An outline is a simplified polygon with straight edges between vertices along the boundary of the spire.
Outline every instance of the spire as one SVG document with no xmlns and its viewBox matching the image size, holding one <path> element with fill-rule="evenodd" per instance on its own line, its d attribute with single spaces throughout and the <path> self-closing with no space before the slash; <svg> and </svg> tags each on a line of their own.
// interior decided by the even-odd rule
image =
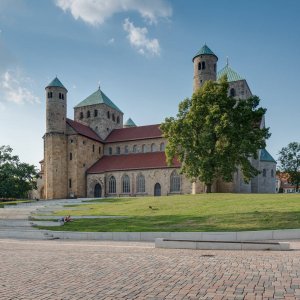
<svg viewBox="0 0 300 300">
<path fill-rule="evenodd" d="M 61 82 L 57 77 L 57 75 L 46 87 L 46 88 L 51 87 L 56 87 L 65 88 L 63 89 L 67 90 Z"/>
<path fill-rule="evenodd" d="M 195 57 L 202 55 L 212 55 L 216 57 L 218 60 L 218 58 L 214 53 L 206 44 L 206 42 L 203 47 L 202 45 L 202 47 L 196 54 L 193 58 L 193 61 Z"/>
<path fill-rule="evenodd" d="M 134 127 L 138 127 L 136 125 L 130 117 L 124 124 L 124 128 Z"/>
</svg>

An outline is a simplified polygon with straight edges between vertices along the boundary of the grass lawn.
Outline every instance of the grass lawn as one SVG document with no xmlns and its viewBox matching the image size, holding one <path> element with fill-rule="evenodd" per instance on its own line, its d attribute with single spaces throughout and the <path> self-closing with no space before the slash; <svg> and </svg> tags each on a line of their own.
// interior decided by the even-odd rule
<svg viewBox="0 0 300 300">
<path fill-rule="evenodd" d="M 106 216 L 126 216 L 126 218 L 118 219 L 86 219 L 76 220 L 61 227 L 52 227 L 51 230 L 78 231 L 94 231 L 98 232 L 115 231 L 220 231 L 235 231 L 258 230 L 277 229 L 300 228 L 300 194 L 201 194 L 197 195 L 184 195 L 161 197 L 144 197 L 105 199 L 97 200 L 92 204 L 82 204 L 74 207 L 78 210 L 68 210 L 67 205 L 65 210 L 55 213 L 58 215 L 85 216 L 83 215 Z"/>
</svg>

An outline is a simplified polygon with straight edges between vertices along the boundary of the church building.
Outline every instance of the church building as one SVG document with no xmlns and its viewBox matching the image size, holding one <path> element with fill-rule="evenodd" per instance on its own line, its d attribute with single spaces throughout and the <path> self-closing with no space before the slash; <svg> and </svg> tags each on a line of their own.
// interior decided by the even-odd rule
<svg viewBox="0 0 300 300">
<path fill-rule="evenodd" d="M 54 199 L 78 197 L 97 197 L 163 195 L 200 193 L 205 192 L 205 185 L 200 182 L 193 182 L 180 173 L 180 163 L 174 159 L 172 166 L 167 165 L 164 151 L 167 141 L 162 135 L 159 124 L 143 126 L 137 126 L 130 117 L 124 124 L 122 111 L 100 88 L 74 107 L 74 120 L 67 119 L 67 88 L 56 78 L 46 86 L 46 132 L 44 136 L 44 158 L 41 162 L 41 178 L 39 182 L 39 190 L 40 198 L 49 199 Z M 226 74 L 229 82 L 229 95 L 238 99 L 247 99 L 252 95 L 247 81 L 227 65 L 217 72 L 217 64 L 218 58 L 205 44 L 192 59 L 194 67 L 193 82 L 194 92 L 205 83 L 209 79 L 215 81 Z M 249 183 L 245 183 L 240 169 L 235 173 L 233 182 L 228 183 L 218 180 L 213 184 L 212 192 L 258 193 L 275 193 L 275 180 L 276 162 L 265 149 L 260 149 L 258 160 L 252 159 L 252 164 L 262 172 Z M 265 126 L 263 119 L 260 126 Z"/>
</svg>

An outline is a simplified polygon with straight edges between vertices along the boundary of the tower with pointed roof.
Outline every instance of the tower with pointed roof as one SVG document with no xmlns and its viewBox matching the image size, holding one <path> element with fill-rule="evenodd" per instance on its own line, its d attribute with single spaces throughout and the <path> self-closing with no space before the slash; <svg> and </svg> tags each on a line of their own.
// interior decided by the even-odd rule
<svg viewBox="0 0 300 300">
<path fill-rule="evenodd" d="M 67 193 L 67 148 L 66 125 L 67 97 L 67 90 L 57 77 L 49 83 L 46 87 L 46 132 L 44 136 L 45 178 L 45 197 L 48 199 L 57 199 L 66 197 Z"/>
<path fill-rule="evenodd" d="M 74 120 L 83 124 L 87 125 L 93 129 L 103 140 L 110 134 L 112 130 L 122 128 L 123 126 L 123 112 L 109 99 L 99 87 L 98 90 L 93 93 L 74 107 Z"/>
<path fill-rule="evenodd" d="M 209 47 L 205 44 L 196 54 L 193 58 L 194 69 L 193 86 L 193 90 L 194 92 L 203 85 L 205 81 L 209 80 L 216 81 L 217 75 L 217 64 L 218 58 Z"/>
</svg>

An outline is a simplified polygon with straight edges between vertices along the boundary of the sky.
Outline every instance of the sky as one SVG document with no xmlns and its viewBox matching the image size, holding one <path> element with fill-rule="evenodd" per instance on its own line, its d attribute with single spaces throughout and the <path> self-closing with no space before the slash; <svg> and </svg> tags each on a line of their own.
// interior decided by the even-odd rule
<svg viewBox="0 0 300 300">
<path fill-rule="evenodd" d="M 293 141 L 300 142 L 300 98 L 298 88 L 300 84 L 300 1 L 296 0 L 184 0 L 0 0 L 0 145 L 10 145 L 22 161 L 37 165 L 43 157 L 43 136 L 45 132 L 45 87 L 56 75 L 68 90 L 68 117 L 73 119 L 73 107 L 101 87 L 102 91 L 124 112 L 124 120 L 131 117 L 137 125 L 158 124 L 167 117 L 176 115 L 179 102 L 192 95 L 193 73 L 192 58 L 205 43 L 218 57 L 218 70 L 225 66 L 227 57 L 232 68 L 247 80 L 252 93 L 260 97 L 262 106 L 267 108 L 266 125 L 272 134 L 267 143 L 267 149 L 276 160 L 281 148 Z"/>
</svg>

